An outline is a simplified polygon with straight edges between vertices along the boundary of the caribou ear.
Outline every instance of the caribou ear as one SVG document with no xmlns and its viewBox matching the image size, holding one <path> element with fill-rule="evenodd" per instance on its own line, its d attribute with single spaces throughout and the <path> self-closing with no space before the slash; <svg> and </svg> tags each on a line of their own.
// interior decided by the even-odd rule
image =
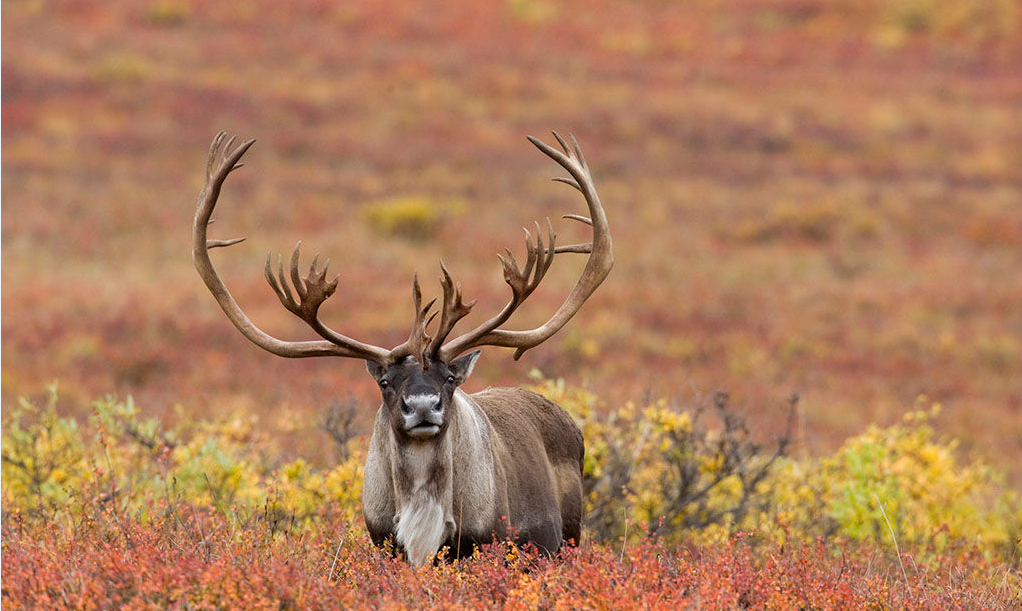
<svg viewBox="0 0 1022 611">
<path fill-rule="evenodd" d="M 386 372 L 386 368 L 378 363 L 367 359 L 366 363 L 366 367 L 368 371 L 377 382 L 379 382 Z"/>
<path fill-rule="evenodd" d="M 449 367 L 456 380 L 456 384 L 459 386 L 467 380 L 471 373 L 481 353 L 481 350 L 476 350 L 466 355 L 457 358 L 450 362 Z"/>
</svg>

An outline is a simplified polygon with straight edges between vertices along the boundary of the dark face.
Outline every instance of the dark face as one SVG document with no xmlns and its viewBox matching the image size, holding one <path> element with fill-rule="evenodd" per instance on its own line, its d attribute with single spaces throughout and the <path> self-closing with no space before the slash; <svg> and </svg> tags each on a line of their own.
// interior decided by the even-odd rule
<svg viewBox="0 0 1022 611">
<path fill-rule="evenodd" d="M 380 386 L 383 402 L 389 416 L 393 430 L 400 436 L 423 440 L 436 437 L 446 430 L 448 413 L 455 389 L 468 378 L 481 352 L 477 350 L 449 362 L 431 361 L 425 371 L 414 357 L 408 357 L 387 367 L 367 360 L 367 369 Z"/>
</svg>

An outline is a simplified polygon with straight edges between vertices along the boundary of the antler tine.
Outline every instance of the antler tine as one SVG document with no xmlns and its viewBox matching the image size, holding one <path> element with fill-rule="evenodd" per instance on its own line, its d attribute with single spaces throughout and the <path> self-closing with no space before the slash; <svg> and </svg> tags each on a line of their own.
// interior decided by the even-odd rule
<svg viewBox="0 0 1022 611">
<path fill-rule="evenodd" d="M 228 239 L 224 240 L 216 239 L 207 239 L 207 249 L 214 248 L 230 246 L 241 242 L 245 240 L 245 237 L 240 237 L 238 238 Z"/>
<path fill-rule="evenodd" d="M 558 133 L 557 131 L 552 131 L 551 133 L 558 142 L 562 149 L 563 149 L 564 153 L 570 155 L 570 152 L 567 144 L 564 140 Z"/>
<path fill-rule="evenodd" d="M 207 158 L 205 183 L 198 198 L 194 220 L 192 254 L 195 267 L 205 284 L 229 319 L 244 336 L 258 346 L 277 355 L 292 358 L 320 356 L 335 356 L 363 358 L 381 363 L 390 362 L 390 351 L 349 338 L 326 327 L 317 317 L 318 308 L 336 289 L 339 280 L 325 281 L 325 268 L 319 275 L 311 274 L 303 284 L 297 276 L 298 245 L 292 253 L 292 280 L 300 299 L 296 301 L 285 279 L 282 261 L 278 260 L 278 279 L 274 278 L 270 255 L 268 255 L 264 271 L 267 281 L 284 306 L 310 324 L 326 341 L 285 341 L 269 335 L 254 324 L 245 314 L 224 284 L 213 266 L 208 249 L 227 246 L 240 242 L 243 238 L 225 240 L 207 239 L 208 227 L 224 182 L 229 174 L 243 166 L 240 160 L 256 140 L 249 140 L 234 148 L 235 139 L 221 130 L 212 140 Z"/>
<path fill-rule="evenodd" d="M 592 252 L 592 242 L 586 243 L 564 245 L 556 248 L 556 253 L 576 253 L 587 254 Z M 573 214 L 565 214 L 562 218 L 575 220 L 587 225 L 592 226 L 594 222 L 589 217 Z M 575 187 L 575 183 L 568 183 Z"/>
<path fill-rule="evenodd" d="M 390 354 L 393 361 L 409 356 L 414 356 L 425 370 L 428 366 L 428 348 L 433 337 L 428 334 L 427 329 L 439 312 L 434 312 L 426 318 L 435 303 L 436 298 L 429 301 L 425 306 L 421 306 L 422 295 L 416 272 L 413 276 L 413 303 L 415 311 L 415 319 L 408 338 L 405 342 L 394 348 Z"/>
<path fill-rule="evenodd" d="M 527 350 L 543 342 L 568 322 L 606 277 L 613 264 L 612 246 L 607 219 L 599 199 L 587 164 L 576 139 L 570 134 L 571 146 L 556 131 L 552 134 L 562 150 L 559 150 L 529 135 L 528 140 L 567 171 L 571 178 L 554 178 L 582 192 L 591 216 L 569 215 L 565 217 L 592 226 L 593 242 L 555 247 L 555 237 L 551 227 L 549 244 L 544 246 L 537 237 L 536 245 L 527 236 L 527 246 L 530 258 L 535 257 L 535 269 L 524 275 L 511 256 L 507 259 L 498 254 L 504 268 L 505 279 L 512 289 L 512 298 L 498 314 L 475 329 L 451 341 L 441 349 L 441 356 L 447 361 L 474 346 L 491 345 L 517 348 L 513 356 L 516 360 Z M 590 255 L 579 279 L 562 305 L 547 322 L 539 327 L 525 331 L 509 331 L 499 329 L 519 305 L 538 285 L 551 265 L 555 254 L 563 252 L 586 253 Z"/>
<path fill-rule="evenodd" d="M 298 265 L 299 264 L 301 240 L 299 240 L 293 249 L 290 261 L 289 268 L 291 280 L 294 287 L 300 298 L 303 299 L 306 297 L 306 290 L 304 285 L 300 276 Z"/>
<path fill-rule="evenodd" d="M 511 266 L 511 268 L 517 275 L 519 270 L 518 263 L 513 253 L 510 249 L 505 247 L 504 249 Z"/>
<path fill-rule="evenodd" d="M 318 281 L 325 281 L 327 272 L 331 261 L 328 257 L 323 265 L 323 268 L 319 271 Z"/>
<path fill-rule="evenodd" d="M 592 226 L 592 219 L 581 215 L 571 214 L 562 215 L 562 218 L 575 220 L 587 225 Z"/>
<path fill-rule="evenodd" d="M 528 265 L 521 273 L 528 281 L 526 285 L 526 291 L 521 298 L 522 300 L 534 291 L 546 273 L 552 260 L 553 254 L 547 246 L 542 243 L 542 233 L 538 221 L 534 221 L 537 234 L 535 243 L 531 243 L 531 237 L 527 229 L 525 230 L 527 238 L 526 242 L 529 253 L 529 258 L 535 265 L 534 272 Z M 553 233 L 551 229 L 549 234 L 552 240 Z"/>
<path fill-rule="evenodd" d="M 316 267 L 317 267 L 319 259 L 319 253 L 316 253 L 311 263 L 310 264 L 309 271 L 306 278 L 303 278 L 307 281 L 314 279 L 317 275 Z"/>
<path fill-rule="evenodd" d="M 546 220 L 548 233 L 548 243 L 547 248 L 548 256 L 544 262 L 544 275 L 549 269 L 553 261 L 553 255 L 557 253 L 557 249 L 555 246 L 556 238 L 556 234 L 553 229 L 550 219 L 547 216 Z"/>
<path fill-rule="evenodd" d="M 573 179 L 566 177 L 554 177 L 550 179 L 555 182 L 559 182 L 570 185 L 577 190 L 582 191 L 581 186 Z M 565 216 L 570 216 L 569 214 Z"/>
<path fill-rule="evenodd" d="M 206 182 L 208 183 L 212 180 L 213 174 L 214 166 L 221 143 L 226 134 L 224 131 L 220 131 L 215 136 L 211 143 L 207 159 L 206 172 Z"/>
<path fill-rule="evenodd" d="M 282 258 L 278 253 L 278 269 L 279 281 L 274 277 L 271 263 L 272 253 L 268 252 L 264 271 L 264 275 L 268 283 L 271 287 L 284 307 L 290 311 L 294 312 L 298 307 L 291 292 L 288 284 L 284 278 Z"/>
<path fill-rule="evenodd" d="M 564 253 L 587 254 L 592 253 L 592 243 L 581 243 L 579 244 L 564 245 L 556 247 L 555 252 L 559 254 Z"/>
<path fill-rule="evenodd" d="M 440 279 L 443 293 L 443 302 L 440 321 L 438 328 L 428 347 L 428 356 L 435 359 L 442 345 L 459 320 L 468 315 L 475 304 L 476 300 L 467 303 L 463 302 L 461 282 L 454 283 L 448 270 L 442 259 L 440 265 L 443 274 Z"/>
<path fill-rule="evenodd" d="M 523 227 L 523 230 L 525 234 L 525 242 L 527 255 L 525 265 L 520 273 L 523 277 L 528 278 L 532 275 L 533 269 L 537 261 L 537 252 L 539 247 L 533 244 L 532 240 L 532 236 L 528 229 Z M 537 224 L 537 232 L 538 230 L 538 222 Z"/>
<path fill-rule="evenodd" d="M 588 166 L 584 156 L 580 147 L 574 134 L 569 133 L 570 138 L 574 149 L 575 157 L 578 161 L 583 169 L 588 173 Z"/>
</svg>

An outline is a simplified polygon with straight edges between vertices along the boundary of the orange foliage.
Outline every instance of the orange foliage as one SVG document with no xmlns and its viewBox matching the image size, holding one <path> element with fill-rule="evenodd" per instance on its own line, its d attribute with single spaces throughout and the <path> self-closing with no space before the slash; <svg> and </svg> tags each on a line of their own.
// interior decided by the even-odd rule
<svg viewBox="0 0 1022 611">
<path fill-rule="evenodd" d="M 131 394 L 161 417 L 252 409 L 269 432 L 289 431 L 288 448 L 317 462 L 327 459 L 310 431 L 318 407 L 340 394 L 375 401 L 373 386 L 356 363 L 281 362 L 250 347 L 224 319 L 189 266 L 186 238 L 209 138 L 220 128 L 261 139 L 222 202 L 216 233 L 248 236 L 250 241 L 216 257 L 228 284 L 259 323 L 291 339 L 311 334 L 282 310 L 261 279 L 264 252 L 288 250 L 300 237 L 344 270 L 338 293 L 323 310 L 328 322 L 377 343 L 397 343 L 407 334 L 408 284 L 414 271 L 428 279 L 442 255 L 484 317 L 506 299 L 494 253 L 520 243 L 519 227 L 578 205 L 574 195 L 546 182 L 550 167 L 521 137 L 553 128 L 577 133 L 589 156 L 615 232 L 616 271 L 564 333 L 528 354 L 524 366 L 591 386 L 615 404 L 652 390 L 656 397 L 725 388 L 768 434 L 778 426 L 756 405 L 775 404 L 797 388 L 806 400 L 806 438 L 825 451 L 874 420 L 889 425 L 922 392 L 947 405 L 944 429 L 997 462 L 1017 451 L 1022 401 L 1016 364 L 1022 347 L 1022 267 L 1018 261 L 1022 143 L 1020 10 L 1011 0 L 869 0 L 733 0 L 687 3 L 602 0 L 516 0 L 493 7 L 463 0 L 427 5 L 389 0 L 346 3 L 249 1 L 238 3 L 112 0 L 104 3 L 28 1 L 5 6 L 3 24 L 3 403 L 60 379 L 70 406 L 109 392 Z M 414 239 L 364 218 L 365 205 L 383 201 L 465 202 L 470 213 L 447 215 Z M 557 306 L 568 288 L 578 261 L 564 256 L 519 321 L 523 326 Z M 495 350 L 482 360 L 472 384 L 521 384 L 526 371 Z M 1011 482 L 1022 481 L 1018 468 L 1005 460 Z"/>
<path fill-rule="evenodd" d="M 618 549 L 598 544 L 566 549 L 555 559 L 494 544 L 464 562 L 414 568 L 372 546 L 364 534 L 353 534 L 323 511 L 324 525 L 311 531 L 277 530 L 260 518 L 238 527 L 217 514 L 181 505 L 155 504 L 159 517 L 145 525 L 109 507 L 96 506 L 85 523 L 66 525 L 25 524 L 15 516 L 3 522 L 4 609 L 183 609 L 214 608 L 222 610 L 376 608 L 399 609 L 615 609 L 714 610 L 881 609 L 928 610 L 1005 608 L 1020 601 L 998 569 L 976 556 L 943 557 L 930 568 L 910 566 L 904 576 L 893 559 L 868 548 L 793 545 L 786 549 L 749 547 L 740 536 L 721 548 L 669 549 L 650 539 Z"/>
</svg>

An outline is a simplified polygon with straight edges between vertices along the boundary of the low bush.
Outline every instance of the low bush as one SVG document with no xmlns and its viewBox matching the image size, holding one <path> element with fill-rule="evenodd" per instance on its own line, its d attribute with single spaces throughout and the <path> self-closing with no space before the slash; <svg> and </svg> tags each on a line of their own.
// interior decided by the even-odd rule
<svg viewBox="0 0 1022 611">
<path fill-rule="evenodd" d="M 715 395 L 708 407 L 682 412 L 663 400 L 604 411 L 593 394 L 541 378 L 534 387 L 565 407 L 579 421 L 587 440 L 584 482 L 588 514 L 583 545 L 551 559 L 499 544 L 466 561 L 413 569 L 371 546 L 361 524 L 360 507 L 364 438 L 353 437 L 341 407 L 322 423 L 340 450 L 337 465 L 321 470 L 301 460 L 283 460 L 271 441 L 242 416 L 165 428 L 158 421 L 141 417 L 133 401 L 97 400 L 87 423 L 58 415 L 53 388 L 48 402 L 38 406 L 26 401 L 4 415 L 2 465 L 4 608 L 134 608 L 306 609 L 348 607 L 543 608 L 841 609 L 846 608 L 1001 608 L 1022 603 L 1018 540 L 1022 518 L 1018 495 L 1002 489 L 992 471 L 978 462 L 960 462 L 954 442 L 937 438 L 929 424 L 938 409 L 912 411 L 895 427 L 868 429 L 830 456 L 797 461 L 787 455 L 788 435 L 768 448 L 755 442 L 723 395 Z"/>
<path fill-rule="evenodd" d="M 791 422 L 797 397 L 790 399 L 788 431 L 770 448 L 753 441 L 740 416 L 728 406 L 726 394 L 712 396 L 712 409 L 679 410 L 660 399 L 640 408 L 630 403 L 616 410 L 598 409 L 596 396 L 556 381 L 540 380 L 535 389 L 566 408 L 580 422 L 586 441 L 584 482 L 587 499 L 587 536 L 600 540 L 634 539 L 651 534 L 672 542 L 719 543 L 742 531 L 778 543 L 794 540 L 837 539 L 910 547 L 918 555 L 939 554 L 952 545 L 978 546 L 986 554 L 1019 564 L 1022 529 L 1022 502 L 1017 491 L 1005 490 L 997 473 L 979 461 L 961 462 L 955 441 L 938 438 L 928 422 L 940 412 L 938 404 L 924 411 L 925 399 L 898 424 L 887 428 L 874 427 L 848 440 L 833 456 L 796 461 L 785 454 L 791 442 Z M 706 426 L 707 411 L 712 411 L 720 426 Z"/>
<path fill-rule="evenodd" d="M 383 233 L 414 240 L 419 240 L 432 237 L 445 217 L 462 213 L 464 205 L 459 202 L 438 202 L 422 196 L 402 196 L 377 201 L 366 204 L 362 210 L 362 217 L 372 228 Z"/>
<path fill-rule="evenodd" d="M 56 389 L 51 389 L 49 402 L 41 408 L 23 400 L 18 408 L 5 415 L 2 449 L 3 502 L 5 511 L 15 511 L 29 519 L 74 520 L 83 499 L 102 498 L 114 503 L 119 510 L 144 516 L 156 500 L 214 508 L 234 520 L 244 520 L 254 515 L 267 513 L 303 522 L 315 516 L 323 506 L 336 502 L 347 522 L 360 521 L 362 474 L 365 449 L 359 440 L 346 440 L 347 456 L 329 469 L 313 469 L 301 458 L 288 462 L 278 458 L 271 438 L 254 430 L 250 421 L 240 415 L 213 422 L 184 423 L 167 431 L 154 419 L 141 418 L 132 400 L 121 402 L 109 397 L 94 403 L 88 427 L 55 413 Z"/>
<path fill-rule="evenodd" d="M 17 516 L 4 519 L 3 531 L 4 609 L 135 609 L 306 610 L 364 608 L 411 609 L 631 609 L 715 610 L 890 609 L 938 611 L 948 609 L 1004 609 L 1019 603 L 1016 577 L 977 555 L 942 556 L 934 569 L 911 568 L 903 574 L 874 549 L 848 544 L 799 543 L 784 547 L 755 545 L 740 537 L 714 547 L 674 547 L 653 536 L 625 546 L 594 544 L 565 549 L 554 559 L 503 544 L 488 546 L 467 560 L 412 568 L 390 554 L 373 547 L 364 533 L 351 529 L 329 509 L 303 530 L 292 525 L 276 529 L 261 520 L 238 525 L 213 510 L 159 501 L 149 522 L 140 522 L 108 505 L 94 504 L 88 508 L 89 521 L 74 525 L 49 525 Z"/>
</svg>

